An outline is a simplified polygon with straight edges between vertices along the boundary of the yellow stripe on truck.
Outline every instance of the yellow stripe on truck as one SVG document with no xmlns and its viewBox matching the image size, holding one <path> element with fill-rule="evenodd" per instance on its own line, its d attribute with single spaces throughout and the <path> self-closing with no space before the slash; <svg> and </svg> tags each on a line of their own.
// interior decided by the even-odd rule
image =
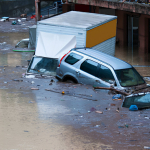
<svg viewBox="0 0 150 150">
<path fill-rule="evenodd" d="M 116 31 L 117 19 L 116 19 L 114 20 L 113 20 L 97 27 L 87 31 L 86 42 L 86 47 L 90 47 L 89 48 L 101 43 L 107 40 L 108 39 L 109 39 L 116 36 Z"/>
</svg>

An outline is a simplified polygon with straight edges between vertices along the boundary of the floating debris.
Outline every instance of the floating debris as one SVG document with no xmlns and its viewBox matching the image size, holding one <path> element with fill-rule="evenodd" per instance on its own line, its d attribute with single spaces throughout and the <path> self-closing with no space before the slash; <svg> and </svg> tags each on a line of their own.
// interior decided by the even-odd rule
<svg viewBox="0 0 150 150">
<path fill-rule="evenodd" d="M 103 114 L 103 112 L 101 111 L 95 111 L 96 113 Z"/>
<path fill-rule="evenodd" d="M 31 88 L 31 90 L 40 90 L 37 88 Z"/>
</svg>

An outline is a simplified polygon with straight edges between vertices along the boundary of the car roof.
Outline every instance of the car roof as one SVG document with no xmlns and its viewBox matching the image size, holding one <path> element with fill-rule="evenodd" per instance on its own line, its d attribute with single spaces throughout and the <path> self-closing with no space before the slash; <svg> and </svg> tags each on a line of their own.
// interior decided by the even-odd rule
<svg viewBox="0 0 150 150">
<path fill-rule="evenodd" d="M 77 49 L 72 49 L 78 52 L 89 56 L 96 59 L 106 63 L 107 64 L 113 67 L 115 71 L 116 70 L 123 69 L 132 68 L 132 66 L 126 62 L 122 60 L 112 56 L 104 53 L 97 50 L 92 49 L 88 48 L 83 48 L 79 49 L 75 48 Z"/>
</svg>

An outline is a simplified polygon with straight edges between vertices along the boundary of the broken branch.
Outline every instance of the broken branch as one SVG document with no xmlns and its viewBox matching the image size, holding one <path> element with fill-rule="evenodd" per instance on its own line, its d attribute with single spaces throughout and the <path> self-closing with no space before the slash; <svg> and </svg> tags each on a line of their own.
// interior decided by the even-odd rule
<svg viewBox="0 0 150 150">
<path fill-rule="evenodd" d="M 116 89 L 109 87 L 110 88 L 104 87 L 94 87 L 94 89 L 99 89 L 112 90 L 121 94 L 125 95 L 126 96 L 130 95 L 130 94 Z"/>
</svg>

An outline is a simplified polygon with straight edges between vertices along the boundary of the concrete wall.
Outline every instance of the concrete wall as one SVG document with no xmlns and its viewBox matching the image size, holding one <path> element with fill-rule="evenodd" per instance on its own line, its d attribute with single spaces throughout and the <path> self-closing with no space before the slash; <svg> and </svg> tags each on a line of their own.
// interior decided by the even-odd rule
<svg viewBox="0 0 150 150">
<path fill-rule="evenodd" d="M 33 6 L 35 5 L 34 0 L 26 0 L 22 1 L 24 0 L 20 1 L 21 0 L 17 1 L 19 0 L 15 1 L 6 1 L 0 2 L 0 16 L 16 17 L 20 16 L 20 14 L 22 14 L 27 13 L 33 11 L 31 12 L 35 11 L 35 7 Z"/>
<path fill-rule="evenodd" d="M 145 4 L 137 3 L 128 2 L 122 3 L 122 1 L 114 2 L 116 1 L 110 1 L 94 0 L 69 0 L 69 1 L 77 4 L 81 4 L 95 6 L 100 7 L 113 9 L 126 11 L 131 12 L 145 14 L 150 15 L 150 8 L 149 4 Z"/>
<path fill-rule="evenodd" d="M 35 0 L 12 0 L 14 1 L 9 0 L 9 1 L 7 0 L 3 1 L 5 0 L 1 1 L 0 2 L 0 17 L 4 16 L 13 17 L 18 17 L 22 14 L 28 14 L 28 13 L 32 14 L 32 12 L 35 13 Z M 44 7 L 45 7 L 50 4 L 51 1 L 43 2 L 45 1 L 41 2 L 41 6 Z"/>
<path fill-rule="evenodd" d="M 117 10 L 116 9 L 116 14 L 115 14 L 117 17 L 117 32 L 116 41 L 118 41 L 120 45 L 127 45 L 127 15 L 125 11 Z"/>
<path fill-rule="evenodd" d="M 148 36 L 149 33 L 148 32 L 149 28 L 148 30 L 148 20 L 150 17 L 149 15 L 141 15 L 139 19 L 139 35 L 140 47 L 141 49 L 145 49 L 145 51 L 148 51 L 149 47 L 148 38 L 149 34 Z"/>
<path fill-rule="evenodd" d="M 140 14 L 127 12 L 126 11 L 116 10 L 116 16 L 118 17 L 117 26 L 117 40 L 118 40 L 120 45 L 127 45 L 128 28 L 128 24 L 127 17 L 128 15 L 133 16 L 138 16 L 139 18 L 139 22 L 138 26 L 139 28 L 138 27 L 139 48 L 144 51 L 148 51 L 149 47 L 150 49 L 149 45 L 148 40 L 149 42 L 149 32 L 148 32 L 150 29 L 148 29 L 148 20 L 150 17 L 149 15 Z"/>
</svg>

